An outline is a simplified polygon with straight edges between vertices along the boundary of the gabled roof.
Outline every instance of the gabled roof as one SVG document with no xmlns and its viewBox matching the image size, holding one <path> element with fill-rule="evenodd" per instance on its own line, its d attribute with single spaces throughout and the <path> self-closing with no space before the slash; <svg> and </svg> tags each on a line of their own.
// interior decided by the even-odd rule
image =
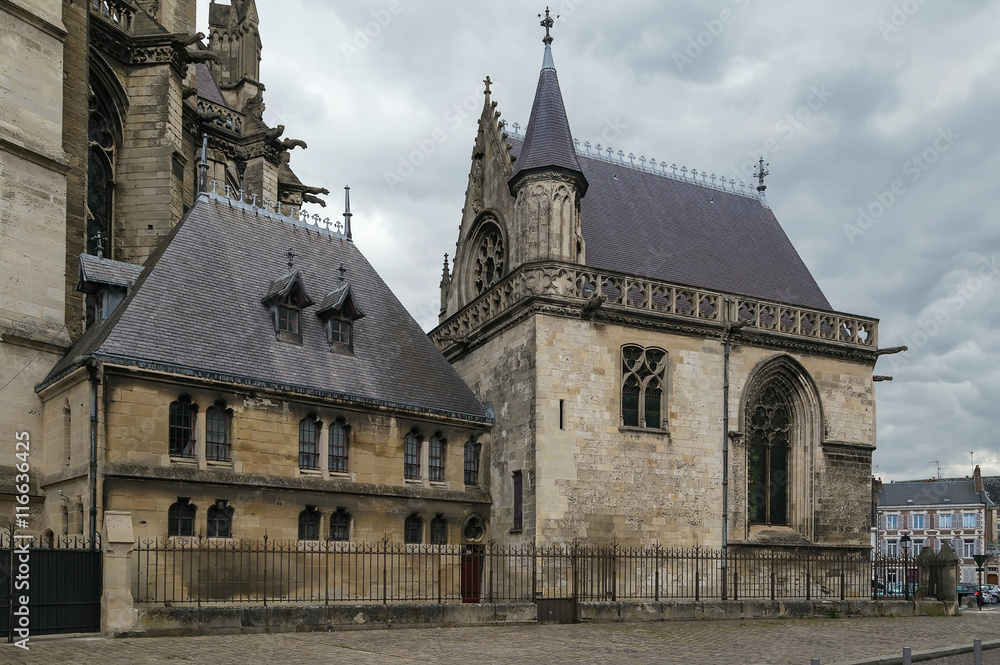
<svg viewBox="0 0 1000 665">
<path fill-rule="evenodd" d="M 345 237 L 212 194 L 203 194 L 155 251 L 131 293 L 103 324 L 91 327 L 36 389 L 40 390 L 91 356 L 105 361 L 299 393 L 322 394 L 359 403 L 420 410 L 429 414 L 445 414 L 485 423 L 492 421 L 487 411 L 352 242 Z M 300 317 L 301 345 L 276 340 L 268 309 L 259 303 L 275 276 L 288 272 L 286 251 L 290 248 L 304 283 L 314 292 L 327 293 L 340 288 L 339 273 L 330 267 L 344 265 L 353 292 L 365 305 L 368 315 L 354 324 L 353 353 L 331 353 L 322 321 L 316 316 Z"/>
<path fill-rule="evenodd" d="M 353 320 L 365 317 L 365 314 L 357 304 L 350 285 L 344 284 L 335 290 L 327 294 L 316 313 L 321 318 L 329 314 L 338 314 L 347 309 L 346 315 Z"/>
<path fill-rule="evenodd" d="M 546 43 L 542 69 L 540 73 L 529 121 L 522 148 L 510 181 L 514 183 L 521 174 L 534 170 L 552 168 L 581 173 L 582 169 L 578 161 L 556 72 L 552 59 L 550 45 Z M 587 184 L 585 178 L 581 188 L 581 196 L 586 192 Z"/>
<path fill-rule="evenodd" d="M 981 494 L 975 491 L 974 480 L 970 479 L 910 482 L 884 483 L 879 496 L 879 507 L 933 506 L 940 507 L 952 505 L 984 504 L 991 507 L 995 505 L 985 491 Z"/>
<path fill-rule="evenodd" d="M 578 163 L 590 186 L 586 197 L 581 200 L 581 216 L 587 265 L 672 282 L 824 310 L 833 309 L 770 209 L 764 207 L 758 199 L 578 154 Z M 520 156 L 524 142 L 511 136 L 512 154 Z"/>
<path fill-rule="evenodd" d="M 224 106 L 228 106 L 215 80 L 209 67 L 204 63 L 195 63 L 195 84 L 198 96 L 214 103 Z"/>
<path fill-rule="evenodd" d="M 78 279 L 76 290 L 81 291 L 93 290 L 95 286 L 112 286 L 127 288 L 136 282 L 143 270 L 142 266 L 102 258 L 84 253 L 80 257 Z"/>
<path fill-rule="evenodd" d="M 272 304 L 281 302 L 290 296 L 294 296 L 295 304 L 300 307 L 312 306 L 315 302 L 307 295 L 300 270 L 295 269 L 289 271 L 282 276 L 272 281 L 261 300 L 262 303 Z"/>
</svg>

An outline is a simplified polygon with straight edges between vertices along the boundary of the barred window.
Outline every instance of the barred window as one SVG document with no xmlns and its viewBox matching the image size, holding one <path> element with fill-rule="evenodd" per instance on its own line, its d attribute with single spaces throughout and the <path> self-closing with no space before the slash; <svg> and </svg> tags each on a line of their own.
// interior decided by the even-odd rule
<svg viewBox="0 0 1000 665">
<path fill-rule="evenodd" d="M 421 439 L 419 433 L 415 431 L 412 431 L 404 437 L 404 479 L 420 479 L 420 459 Z"/>
<path fill-rule="evenodd" d="M 464 452 L 464 482 L 468 485 L 479 485 L 479 471 L 481 444 L 477 443 L 470 439 L 465 445 Z"/>
<path fill-rule="evenodd" d="M 433 545 L 440 545 L 447 544 L 447 522 L 443 515 L 439 514 L 431 521 L 430 534 L 430 543 Z"/>
<path fill-rule="evenodd" d="M 404 526 L 404 542 L 408 544 L 418 544 L 422 542 L 423 522 L 419 515 L 413 514 L 406 518 Z"/>
<path fill-rule="evenodd" d="M 429 451 L 428 455 L 429 467 L 429 479 L 432 481 L 443 482 L 445 479 L 444 471 L 445 457 L 445 441 L 439 434 L 435 434 L 429 441 Z"/>
<path fill-rule="evenodd" d="M 226 408 L 226 404 L 223 400 L 219 400 L 206 411 L 206 455 L 208 460 L 219 461 L 229 461 L 231 457 L 231 424 L 232 412 Z"/>
<path fill-rule="evenodd" d="M 321 424 L 310 415 L 300 421 L 299 432 L 299 467 L 302 469 L 319 469 L 319 464 L 318 441 Z"/>
<path fill-rule="evenodd" d="M 194 523 L 196 512 L 196 507 L 190 503 L 190 499 L 179 497 L 176 503 L 172 504 L 168 510 L 168 535 L 189 537 L 194 536 Z"/>
<path fill-rule="evenodd" d="M 329 426 L 329 471 L 335 473 L 347 473 L 348 469 L 348 432 L 347 428 L 342 420 L 337 420 Z"/>
<path fill-rule="evenodd" d="M 298 520 L 298 540 L 318 540 L 319 538 L 321 515 L 315 506 L 307 506 L 304 510 L 300 512 Z"/>
<path fill-rule="evenodd" d="M 332 513 L 330 519 L 330 540 L 344 542 L 349 541 L 350 537 L 350 526 L 351 518 L 349 513 L 343 508 L 337 508 L 336 512 Z"/>
<path fill-rule="evenodd" d="M 232 526 L 234 509 L 228 505 L 228 501 L 219 499 L 207 510 L 207 536 L 210 538 L 232 538 Z"/>
<path fill-rule="evenodd" d="M 187 395 L 183 395 L 169 405 L 169 455 L 183 457 L 195 457 L 194 421 L 197 407 L 191 403 L 191 399 Z"/>
<path fill-rule="evenodd" d="M 665 382 L 666 354 L 664 350 L 653 347 L 645 348 L 635 345 L 624 345 L 622 349 L 622 391 L 621 396 L 622 422 L 623 426 L 653 428 L 658 429 L 663 428 L 663 393 Z"/>
<path fill-rule="evenodd" d="M 748 499 L 749 521 L 754 524 L 788 525 L 789 439 L 791 410 L 785 397 L 773 387 L 766 387 L 747 409 L 747 425 L 749 452 L 749 495 Z"/>
</svg>

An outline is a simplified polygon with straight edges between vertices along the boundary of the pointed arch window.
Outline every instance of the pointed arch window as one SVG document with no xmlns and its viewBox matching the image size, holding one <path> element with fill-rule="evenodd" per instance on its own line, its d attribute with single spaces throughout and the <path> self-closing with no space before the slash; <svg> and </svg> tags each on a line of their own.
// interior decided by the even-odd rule
<svg viewBox="0 0 1000 665">
<path fill-rule="evenodd" d="M 664 416 L 664 392 L 667 351 L 654 347 L 645 348 L 637 345 L 624 345 L 622 349 L 622 369 L 621 422 L 624 427 L 639 427 L 655 429 L 665 429 Z"/>
<path fill-rule="evenodd" d="M 196 507 L 190 503 L 190 498 L 178 498 L 176 503 L 172 504 L 168 510 L 168 536 L 177 536 L 190 537 L 194 536 L 194 524 L 196 512 Z"/>
<path fill-rule="evenodd" d="M 785 525 L 789 524 L 788 511 L 788 501 L 791 411 L 787 398 L 772 385 L 764 389 L 747 410 L 748 460 L 749 495 L 748 500 L 748 516 L 750 524 Z"/>
<path fill-rule="evenodd" d="M 225 401 L 217 400 L 206 412 L 206 459 L 213 461 L 231 461 L 231 429 L 232 411 L 227 408 Z"/>
<path fill-rule="evenodd" d="M 348 473 L 348 454 L 349 450 L 348 433 L 348 429 L 343 420 L 338 419 L 329 426 L 329 471 L 332 473 Z"/>
<path fill-rule="evenodd" d="M 197 408 L 191 401 L 190 396 L 183 395 L 169 405 L 169 455 L 179 457 L 195 457 L 194 421 Z"/>
<path fill-rule="evenodd" d="M 308 540 L 312 541 L 319 540 L 320 526 L 321 515 L 315 506 L 307 506 L 304 510 L 300 512 L 298 520 L 298 540 Z"/>
<path fill-rule="evenodd" d="M 489 219 L 481 225 L 472 248 L 471 267 L 472 284 L 476 295 L 481 294 L 496 284 L 505 275 L 506 261 L 506 251 L 502 231 L 493 219 Z"/>
</svg>

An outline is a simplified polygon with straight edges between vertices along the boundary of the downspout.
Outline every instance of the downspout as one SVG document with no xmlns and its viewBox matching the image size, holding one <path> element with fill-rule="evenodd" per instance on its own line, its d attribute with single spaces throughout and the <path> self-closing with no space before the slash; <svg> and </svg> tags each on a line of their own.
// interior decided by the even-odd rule
<svg viewBox="0 0 1000 665">
<path fill-rule="evenodd" d="M 722 519 L 722 560 L 723 576 L 726 572 L 727 562 L 728 530 L 728 516 L 729 450 L 729 373 L 732 333 L 747 325 L 744 320 L 725 324 L 724 333 L 725 338 L 724 349 L 724 373 L 723 396 L 723 478 L 722 482 L 723 494 Z"/>
<path fill-rule="evenodd" d="M 97 525 L 96 519 L 97 515 L 97 450 L 98 428 L 98 412 L 97 407 L 99 379 L 98 372 L 98 365 L 96 360 L 90 359 L 86 365 L 90 376 L 90 448 L 89 471 L 90 490 L 89 515 L 89 536 L 92 549 L 96 549 Z"/>
</svg>

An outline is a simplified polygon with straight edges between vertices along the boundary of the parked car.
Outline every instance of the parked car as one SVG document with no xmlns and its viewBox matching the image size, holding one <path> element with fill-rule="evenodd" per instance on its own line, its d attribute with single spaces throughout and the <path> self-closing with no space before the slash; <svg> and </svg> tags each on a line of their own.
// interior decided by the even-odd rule
<svg viewBox="0 0 1000 665">
<path fill-rule="evenodd" d="M 1000 586 L 993 584 L 985 584 L 981 586 L 984 598 L 984 602 L 992 604 L 1000 601 Z"/>
<path fill-rule="evenodd" d="M 962 583 L 957 584 L 958 598 L 960 602 L 964 597 L 969 596 L 979 597 L 979 590 L 978 585 Z"/>
</svg>

